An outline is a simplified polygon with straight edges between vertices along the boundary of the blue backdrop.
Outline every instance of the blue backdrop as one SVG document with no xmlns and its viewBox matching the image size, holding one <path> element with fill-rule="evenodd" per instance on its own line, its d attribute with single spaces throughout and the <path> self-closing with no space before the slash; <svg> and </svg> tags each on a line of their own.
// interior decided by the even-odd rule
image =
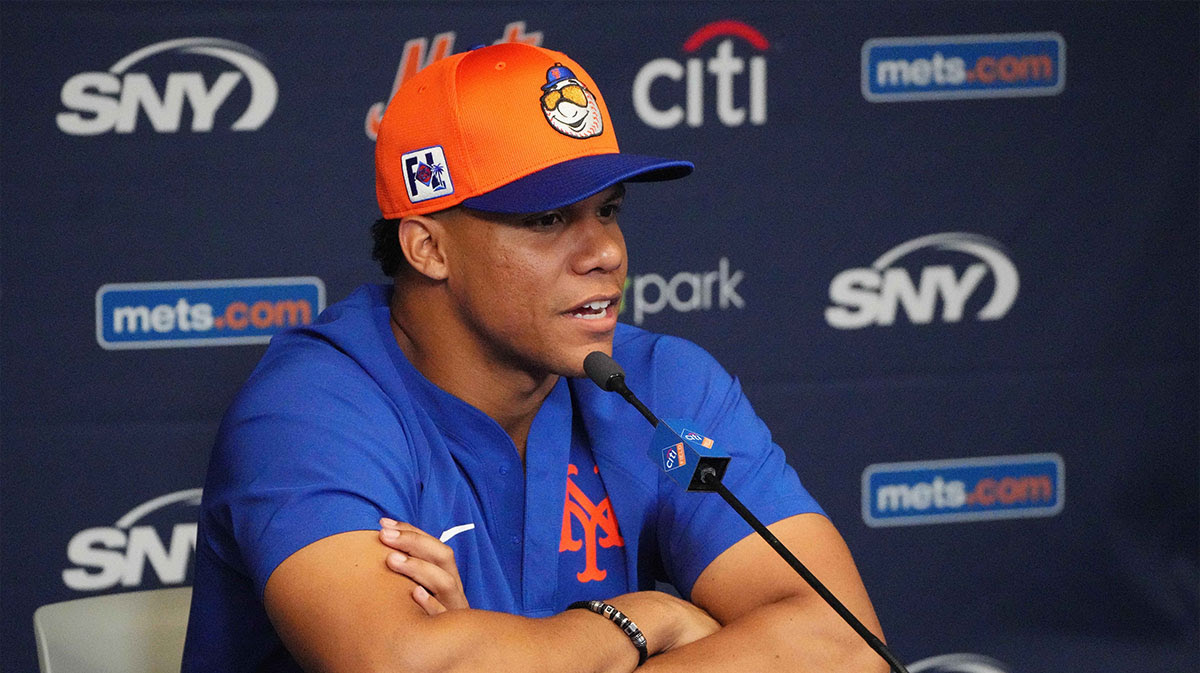
<svg viewBox="0 0 1200 673">
<path fill-rule="evenodd" d="M 600 83 L 625 150 L 691 158 L 697 172 L 680 183 L 632 187 L 623 222 L 632 257 L 623 320 L 690 338 L 711 350 L 741 381 L 810 489 L 828 510 L 853 550 L 893 648 L 916 672 L 983 662 L 1005 672 L 1200 670 L 1200 431 L 1198 427 L 1200 6 L 1194 3 L 777 3 L 744 1 L 551 3 L 3 3 L 0 7 L 0 149 L 2 380 L 0 647 L 6 671 L 36 668 L 30 615 L 37 606 L 76 597 L 189 583 L 197 498 L 217 421 L 274 331 L 305 321 L 364 281 L 383 281 L 370 256 L 369 225 L 378 215 L 373 186 L 373 125 L 396 83 L 438 56 L 501 40 L 525 40 L 571 53 Z"/>
</svg>

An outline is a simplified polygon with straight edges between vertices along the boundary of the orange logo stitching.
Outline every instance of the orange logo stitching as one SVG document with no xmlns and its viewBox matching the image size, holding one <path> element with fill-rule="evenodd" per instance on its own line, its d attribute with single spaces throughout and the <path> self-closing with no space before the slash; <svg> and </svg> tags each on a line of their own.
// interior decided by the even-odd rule
<svg viewBox="0 0 1200 673">
<path fill-rule="evenodd" d="M 594 504 L 570 477 L 578 474 L 578 468 L 574 464 L 569 464 L 559 552 L 569 551 L 576 552 L 585 548 L 585 569 L 577 574 L 577 578 L 580 582 L 601 581 L 607 577 L 607 570 L 599 568 L 597 564 L 597 545 L 604 548 L 624 545 L 610 500 L 607 496 L 598 504 Z M 583 530 L 583 540 L 576 540 L 572 532 L 571 518 L 578 520 Z M 603 537 L 597 534 L 598 529 L 603 532 Z"/>
</svg>

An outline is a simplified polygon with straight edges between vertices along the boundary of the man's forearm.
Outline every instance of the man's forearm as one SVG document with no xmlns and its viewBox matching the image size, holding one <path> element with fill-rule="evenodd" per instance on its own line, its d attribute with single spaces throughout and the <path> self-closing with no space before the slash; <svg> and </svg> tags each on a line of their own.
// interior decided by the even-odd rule
<svg viewBox="0 0 1200 673">
<path fill-rule="evenodd" d="M 658 673 L 692 673 L 750 671 L 757 673 L 810 671 L 824 673 L 850 672 L 856 673 L 888 672 L 888 666 L 832 609 L 814 597 L 786 599 L 758 607 L 726 625 L 714 634 L 650 659 L 639 671 Z"/>
<path fill-rule="evenodd" d="M 362 661 L 350 667 L 356 670 L 436 673 L 525 670 L 553 673 L 631 673 L 637 667 L 638 651 L 624 632 L 607 619 L 585 610 L 570 610 L 547 618 L 531 618 L 482 610 L 454 610 L 392 626 L 381 633 Z M 650 653 L 661 652 L 705 636 L 717 628 L 716 623 L 691 605 L 666 594 L 648 591 L 622 595 L 608 601 L 616 608 L 636 617 L 643 629 Z M 326 670 L 320 664 L 314 670 Z"/>
<path fill-rule="evenodd" d="M 583 611 L 572 611 L 546 618 L 528 618 L 502 613 L 468 609 L 449 611 L 429 618 L 417 628 L 396 629 L 389 637 L 391 654 L 380 670 L 408 673 L 437 673 L 534 670 L 547 672 L 626 673 L 633 671 L 638 661 L 637 651 L 621 631 Z"/>
<path fill-rule="evenodd" d="M 383 557 L 389 549 L 378 544 L 378 535 L 371 531 L 354 531 L 321 539 L 286 558 L 269 578 L 264 595 L 265 607 L 283 644 L 306 671 L 326 673 L 353 672 L 432 673 L 446 671 L 544 671 L 626 673 L 635 670 L 639 653 L 626 634 L 608 619 L 584 610 L 572 610 L 551 617 L 534 619 L 504 613 L 467 609 L 450 610 L 434 614 L 426 613 L 411 596 L 417 585 L 386 567 Z M 710 634 L 720 626 L 707 614 L 688 603 L 662 592 L 646 591 L 617 596 L 608 602 L 635 620 L 646 635 L 651 654 L 687 644 Z"/>
</svg>

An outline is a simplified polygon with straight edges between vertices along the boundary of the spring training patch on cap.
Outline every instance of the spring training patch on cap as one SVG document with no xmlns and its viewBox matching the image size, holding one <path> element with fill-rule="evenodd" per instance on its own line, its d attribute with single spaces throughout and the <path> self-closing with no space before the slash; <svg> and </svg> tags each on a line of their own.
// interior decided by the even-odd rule
<svg viewBox="0 0 1200 673">
<path fill-rule="evenodd" d="M 443 148 L 438 145 L 402 154 L 400 159 L 410 202 L 416 203 L 430 199 L 447 196 L 455 192 L 448 170 Z"/>
<path fill-rule="evenodd" d="M 580 139 L 590 138 L 602 134 L 604 126 L 599 107 L 594 96 L 582 81 L 578 80 L 570 69 L 560 63 L 557 63 L 546 72 L 547 83 L 542 87 L 543 93 L 540 99 L 542 110 L 547 120 L 554 129 L 567 136 Z"/>
</svg>

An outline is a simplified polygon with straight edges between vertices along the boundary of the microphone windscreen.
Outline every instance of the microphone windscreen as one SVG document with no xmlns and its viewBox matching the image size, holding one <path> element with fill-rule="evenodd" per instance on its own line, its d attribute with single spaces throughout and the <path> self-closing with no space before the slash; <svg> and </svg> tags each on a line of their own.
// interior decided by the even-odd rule
<svg viewBox="0 0 1200 673">
<path fill-rule="evenodd" d="M 624 372 L 620 365 L 608 355 L 600 351 L 594 351 L 585 356 L 584 369 L 590 379 L 605 391 L 615 391 L 618 382 L 624 380 Z"/>
</svg>

